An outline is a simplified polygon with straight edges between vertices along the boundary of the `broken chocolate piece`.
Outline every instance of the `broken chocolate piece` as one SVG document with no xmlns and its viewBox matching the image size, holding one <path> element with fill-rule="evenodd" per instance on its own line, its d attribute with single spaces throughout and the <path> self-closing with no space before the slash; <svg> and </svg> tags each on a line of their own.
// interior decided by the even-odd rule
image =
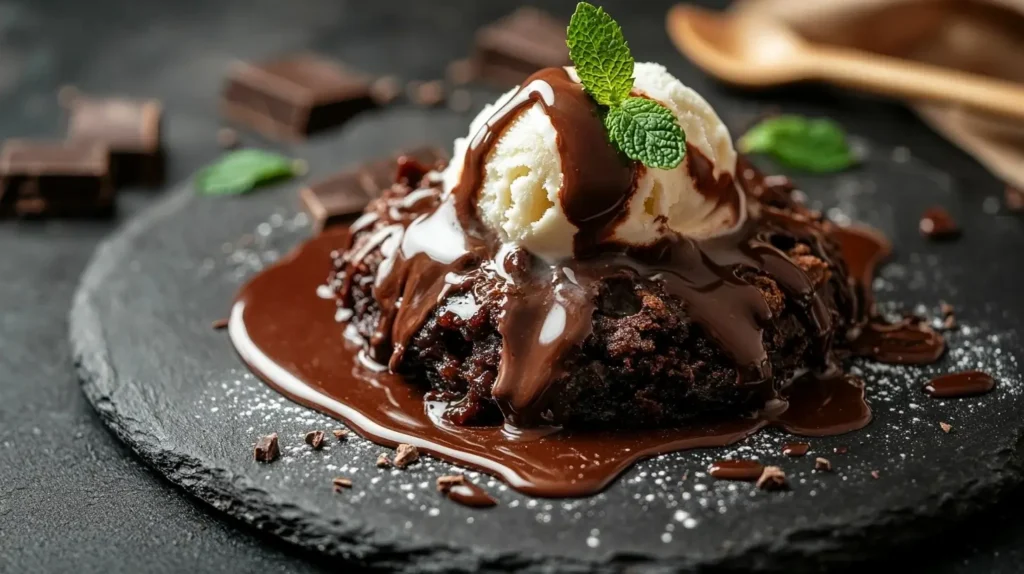
<svg viewBox="0 0 1024 574">
<path fill-rule="evenodd" d="M 490 83 L 503 86 L 511 86 L 521 82 L 538 69 L 571 65 L 565 38 L 567 24 L 536 8 L 524 7 L 478 31 L 475 38 L 474 69 L 481 79 Z"/>
<path fill-rule="evenodd" d="M 387 468 L 392 466 L 390 461 L 386 453 L 381 453 L 378 457 L 375 465 L 379 468 Z"/>
<path fill-rule="evenodd" d="M 785 473 L 778 466 L 766 466 L 756 484 L 757 487 L 764 490 L 780 490 L 788 488 L 788 484 Z"/>
<path fill-rule="evenodd" d="M 226 328 L 230 321 L 226 318 L 222 318 L 216 320 L 211 323 L 211 327 L 216 330 L 220 330 Z"/>
<path fill-rule="evenodd" d="M 797 457 L 804 456 L 809 451 L 810 445 L 805 442 L 792 442 L 784 444 L 782 451 L 783 454 L 790 457 Z"/>
<path fill-rule="evenodd" d="M 392 463 L 395 467 L 402 469 L 419 460 L 419 454 L 418 449 L 414 446 L 406 444 L 399 444 L 396 450 L 396 453 Z"/>
<path fill-rule="evenodd" d="M 828 472 L 832 471 L 832 466 L 829 460 L 822 457 L 817 457 L 815 460 L 815 464 L 814 469 L 819 471 Z"/>
<path fill-rule="evenodd" d="M 104 144 L 110 151 L 110 169 L 115 186 L 138 184 L 153 186 L 163 184 L 165 159 L 161 138 L 162 104 L 156 99 L 137 100 L 117 97 L 101 98 L 78 96 L 69 102 L 68 140 Z"/>
<path fill-rule="evenodd" d="M 348 436 L 349 432 L 347 430 L 339 429 L 333 429 L 332 433 L 338 441 L 345 440 Z"/>
<path fill-rule="evenodd" d="M 358 113 L 374 106 L 370 81 L 364 76 L 349 70 L 339 64 L 314 54 L 300 54 L 260 64 L 239 63 L 231 73 L 222 95 L 222 111 L 228 118 L 257 130 L 268 137 L 279 139 L 298 139 L 315 132 L 339 125 Z"/>
<path fill-rule="evenodd" d="M 306 444 L 310 445 L 314 450 L 320 450 L 323 446 L 325 437 L 325 433 L 321 430 L 318 430 L 307 433 L 304 437 Z"/>
<path fill-rule="evenodd" d="M 314 219 L 314 229 L 319 232 L 325 229 L 350 220 L 359 215 L 370 200 L 395 183 L 398 156 L 369 163 L 362 167 L 347 170 L 314 183 L 300 191 L 301 200 Z M 435 166 L 447 156 L 435 147 L 421 147 L 402 154 L 431 167 Z"/>
<path fill-rule="evenodd" d="M 944 422 L 940 422 L 939 424 L 941 429 L 944 433 L 948 433 L 952 430 L 952 426 L 948 423 Z"/>
<path fill-rule="evenodd" d="M 957 223 L 945 208 L 937 206 L 928 209 L 923 215 L 919 223 L 920 232 L 926 237 L 930 239 L 951 239 L 959 236 L 961 231 Z"/>
<path fill-rule="evenodd" d="M 464 475 L 448 475 L 439 477 L 436 482 L 437 488 L 438 491 L 443 493 L 448 491 L 453 486 L 464 484 L 466 480 Z"/>
<path fill-rule="evenodd" d="M 1024 212 L 1024 191 L 1008 186 L 1005 189 L 1005 193 L 1004 198 L 1007 209 L 1012 212 L 1020 213 Z"/>
<path fill-rule="evenodd" d="M 25 217 L 110 215 L 114 204 L 114 190 L 109 171 L 109 152 L 104 144 L 92 142 L 35 142 L 23 140 L 6 141 L 0 156 L 0 217 L 16 215 Z"/>
<path fill-rule="evenodd" d="M 352 480 L 344 477 L 337 477 L 332 479 L 332 483 L 334 492 L 339 492 L 343 489 L 347 489 L 351 488 L 353 484 Z"/>
<path fill-rule="evenodd" d="M 279 449 L 277 433 L 273 433 L 259 439 L 254 448 L 254 461 L 268 463 L 277 459 L 280 453 Z"/>
</svg>

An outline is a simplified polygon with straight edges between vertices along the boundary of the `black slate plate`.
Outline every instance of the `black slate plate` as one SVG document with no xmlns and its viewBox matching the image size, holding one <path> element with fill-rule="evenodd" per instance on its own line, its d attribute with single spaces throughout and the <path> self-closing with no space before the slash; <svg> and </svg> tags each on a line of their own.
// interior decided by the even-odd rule
<svg viewBox="0 0 1024 574">
<path fill-rule="evenodd" d="M 1024 249 L 1024 225 L 1012 217 L 992 214 L 991 200 L 956 191 L 951 178 L 897 150 L 867 146 L 865 166 L 851 173 L 798 180 L 812 200 L 838 219 L 850 218 L 875 225 L 893 239 L 898 253 L 875 284 L 884 303 L 934 314 L 941 298 L 955 304 L 961 327 L 949 335 L 951 353 L 941 364 L 924 369 L 861 364 L 876 419 L 865 431 L 814 441 L 808 457 L 786 460 L 779 449 L 789 436 L 767 431 L 731 448 L 672 454 L 639 464 L 599 496 L 572 500 L 530 499 L 485 476 L 470 475 L 500 499 L 500 507 L 476 511 L 442 500 L 434 490 L 434 479 L 452 467 L 430 458 L 406 471 L 375 469 L 377 447 L 358 437 L 314 453 L 301 440 L 306 431 L 340 426 L 271 392 L 245 370 L 232 351 L 225 332 L 212 331 L 209 322 L 224 316 L 240 283 L 309 235 L 308 221 L 298 211 L 294 184 L 240 198 L 196 198 L 187 183 L 104 244 L 86 272 L 71 314 L 71 340 L 86 395 L 113 431 L 173 482 L 226 513 L 301 546 L 367 564 L 406 572 L 493 569 L 557 571 L 684 569 L 705 566 L 781 569 L 857 560 L 946 528 L 951 520 L 991 504 L 1020 481 L 1024 400 L 1018 327 L 1024 310 L 1015 286 L 1024 281 L 1024 267 L 1007 263 Z M 448 140 L 462 131 L 466 119 L 435 113 L 401 111 L 362 118 L 328 146 L 306 149 L 306 158 L 323 172 L 416 143 Z M 703 473 L 710 461 L 736 453 L 783 466 L 794 488 L 789 493 L 765 493 L 743 483 L 714 482 Z M 946 401 L 930 400 L 919 391 L 928 374 L 979 367 L 1000 378 L 998 390 L 983 397 Z M 967 229 L 961 241 L 934 245 L 917 236 L 917 219 L 926 207 L 945 204 Z M 280 432 L 283 458 L 270 466 L 253 462 L 251 448 L 258 435 Z M 354 480 L 353 490 L 332 494 L 330 479 L 341 474 Z M 827 456 L 836 468 L 834 473 L 812 472 L 814 456 Z M 949 435 L 939 430 L 940 420 L 954 425 Z M 847 454 L 832 454 L 839 445 L 850 446 Z"/>
</svg>

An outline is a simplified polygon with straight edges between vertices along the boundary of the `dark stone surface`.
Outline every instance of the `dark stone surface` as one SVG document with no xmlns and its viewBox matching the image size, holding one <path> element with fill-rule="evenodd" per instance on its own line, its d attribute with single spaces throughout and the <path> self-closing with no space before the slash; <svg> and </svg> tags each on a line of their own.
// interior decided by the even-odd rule
<svg viewBox="0 0 1024 574">
<path fill-rule="evenodd" d="M 65 315 L 78 277 L 95 243 L 112 228 L 157 198 L 157 193 L 131 191 L 121 196 L 119 217 L 113 222 L 57 222 L 34 224 L 0 223 L 0 494 L 0 571 L 162 572 L 199 571 L 303 571 L 344 568 L 338 559 L 317 563 L 311 553 L 298 554 L 212 512 L 144 467 L 104 429 L 79 392 L 67 344 Z M 446 3 L 439 8 L 443 17 L 462 16 L 461 24 L 444 24 L 432 18 L 431 8 L 408 2 L 359 3 L 323 0 L 288 3 L 269 1 L 211 1 L 147 2 L 26 0 L 0 2 L 0 132 L 6 136 L 59 135 L 61 122 L 54 97 L 57 87 L 71 81 L 88 91 L 162 97 L 166 103 L 172 181 L 179 180 L 217 155 L 215 101 L 221 73 L 232 56 L 272 54 L 308 46 L 334 52 L 364 69 L 426 79 L 440 76 L 448 59 L 464 54 L 473 23 L 507 12 L 512 2 Z M 661 14 L 668 2 L 644 3 L 644 14 L 633 3 L 606 3 L 624 21 L 635 50 L 653 59 L 664 59 L 717 105 L 730 104 L 722 113 L 735 129 L 756 112 L 777 104 L 788 110 L 832 115 L 883 149 L 904 144 L 925 161 L 951 174 L 952 197 L 968 199 L 960 208 L 976 212 L 980 199 L 1001 193 L 998 184 L 975 163 L 926 130 L 910 114 L 895 106 L 841 96 L 829 90 L 783 90 L 751 97 L 719 88 L 678 60 L 661 31 Z M 922 569 L 937 572 L 1018 572 L 1024 564 L 1024 532 L 1013 528 L 1021 499 L 1009 498 L 995 512 L 966 525 L 945 520 L 930 523 L 928 531 L 945 530 L 949 536 L 930 539 L 923 548 L 905 548 Z M 1000 277 L 987 268 L 976 274 L 957 269 L 955 278 L 978 292 L 962 292 L 966 303 L 977 305 L 980 320 L 987 300 L 997 307 L 1014 295 L 1014 286 L 994 284 Z M 1019 220 L 974 218 L 967 230 L 1019 237 Z M 335 134 L 311 144 L 322 152 L 295 151 L 329 170 Z M 957 262 L 979 257 L 954 246 L 941 254 Z M 210 452 L 244 461 L 247 453 L 214 449 Z M 203 329 L 212 317 L 193 317 Z M 196 355 L 206 357 L 226 343 L 218 338 L 217 348 Z M 557 9 L 568 12 L 571 2 L 558 2 Z M 930 170 L 921 177 L 943 179 Z M 928 483 L 932 472 L 916 478 Z"/>
</svg>

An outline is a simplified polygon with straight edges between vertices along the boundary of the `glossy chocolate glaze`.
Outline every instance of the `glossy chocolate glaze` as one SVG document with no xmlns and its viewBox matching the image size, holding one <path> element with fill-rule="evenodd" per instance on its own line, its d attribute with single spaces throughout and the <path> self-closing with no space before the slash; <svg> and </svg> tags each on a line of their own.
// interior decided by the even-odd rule
<svg viewBox="0 0 1024 574">
<path fill-rule="evenodd" d="M 443 493 L 449 499 L 464 506 L 475 508 L 486 508 L 496 506 L 498 502 L 485 491 L 471 482 L 466 481 L 460 484 L 453 485 Z"/>
<path fill-rule="evenodd" d="M 925 385 L 924 390 L 928 395 L 937 398 L 950 398 L 970 396 L 988 393 L 995 387 L 995 379 L 986 373 L 978 371 L 965 371 L 967 372 L 954 373 L 936 377 Z"/>
<path fill-rule="evenodd" d="M 762 474 L 764 467 L 761 463 L 751 460 L 722 460 L 714 463 L 709 467 L 708 472 L 711 477 L 722 480 L 729 480 L 752 481 L 757 480 Z"/>
<path fill-rule="evenodd" d="M 784 455 L 792 457 L 798 457 L 806 455 L 810 448 L 809 443 L 803 442 L 791 442 L 784 444 L 782 451 Z"/>
</svg>

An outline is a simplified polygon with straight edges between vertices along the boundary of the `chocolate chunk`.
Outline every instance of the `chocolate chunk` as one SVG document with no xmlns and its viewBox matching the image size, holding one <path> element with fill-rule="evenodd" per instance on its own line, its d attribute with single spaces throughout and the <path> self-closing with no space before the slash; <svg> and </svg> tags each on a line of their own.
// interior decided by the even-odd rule
<svg viewBox="0 0 1024 574">
<path fill-rule="evenodd" d="M 792 442 L 784 444 L 782 451 L 783 454 L 790 457 L 797 457 L 804 456 L 809 451 L 810 445 L 805 442 Z"/>
<path fill-rule="evenodd" d="M 423 107 L 434 107 L 439 105 L 445 101 L 445 88 L 443 82 L 437 80 L 425 82 L 411 82 L 407 88 L 410 100 L 417 105 Z"/>
<path fill-rule="evenodd" d="M 222 112 L 230 119 L 255 129 L 268 137 L 278 139 L 300 139 L 309 134 L 338 125 L 360 112 L 374 106 L 370 81 L 364 76 L 349 70 L 337 63 L 313 54 L 301 54 L 259 64 L 239 63 L 231 73 L 222 95 Z"/>
<path fill-rule="evenodd" d="M 403 469 L 420 459 L 418 449 L 414 446 L 406 444 L 399 444 L 396 450 L 396 453 L 392 463 L 396 468 Z"/>
<path fill-rule="evenodd" d="M 114 188 L 111 181 L 108 149 L 104 144 L 93 142 L 36 142 L 21 140 L 7 141 L 0 153 L 0 217 L 8 216 L 39 217 L 52 216 L 63 217 L 107 215 L 112 214 L 114 203 Z"/>
<path fill-rule="evenodd" d="M 341 441 L 347 439 L 349 433 L 347 430 L 339 429 L 333 429 L 332 433 L 338 441 Z"/>
<path fill-rule="evenodd" d="M 944 433 L 948 433 L 952 431 L 952 427 L 953 426 L 948 423 L 944 422 L 940 422 L 939 425 L 941 429 Z"/>
<path fill-rule="evenodd" d="M 350 489 L 353 484 L 352 480 L 344 477 L 337 477 L 332 479 L 332 483 L 334 492 L 339 492 L 343 489 Z"/>
<path fill-rule="evenodd" d="M 444 493 L 451 489 L 454 486 L 465 484 L 466 480 L 464 475 L 448 475 L 439 477 L 436 482 L 437 488 L 438 491 Z"/>
<path fill-rule="evenodd" d="M 1009 186 L 1005 188 L 1005 204 L 1008 210 L 1012 212 L 1020 213 L 1024 212 L 1024 191 Z"/>
<path fill-rule="evenodd" d="M 375 465 L 379 468 L 387 468 L 392 466 L 391 462 L 388 458 L 386 453 L 381 453 L 378 457 Z"/>
<path fill-rule="evenodd" d="M 567 24 L 535 8 L 523 7 L 498 21 L 478 31 L 475 38 L 474 68 L 482 79 L 492 84 L 509 86 L 517 84 L 539 69 L 571 65 L 565 38 Z"/>
<path fill-rule="evenodd" d="M 785 474 L 779 467 L 773 466 L 766 466 L 756 484 L 757 487 L 764 490 L 778 490 L 787 489 L 788 485 Z"/>
<path fill-rule="evenodd" d="M 374 81 L 371 86 L 371 93 L 374 100 L 377 104 L 382 106 L 392 103 L 400 96 L 402 89 L 398 79 L 393 76 L 385 76 Z"/>
<path fill-rule="evenodd" d="M 237 132 L 230 128 L 221 128 L 217 133 L 217 141 L 219 146 L 225 149 L 232 149 L 238 146 L 240 142 Z"/>
<path fill-rule="evenodd" d="M 79 142 L 92 142 L 106 145 L 110 153 L 110 168 L 115 186 L 138 184 L 154 186 L 164 183 L 165 157 L 161 140 L 162 104 L 155 99 L 137 100 L 117 97 L 101 98 L 79 96 L 72 99 L 69 104 L 68 140 Z"/>
<path fill-rule="evenodd" d="M 920 232 L 926 237 L 930 239 L 951 239 L 959 236 L 961 231 L 958 225 L 948 211 L 941 207 L 937 206 L 928 209 L 923 215 L 920 221 L 919 226 Z"/>
<path fill-rule="evenodd" d="M 321 430 L 316 430 L 306 434 L 304 438 L 305 442 L 315 450 L 320 450 L 323 446 L 325 437 L 325 433 Z"/>
<path fill-rule="evenodd" d="M 273 433 L 259 439 L 254 448 L 254 461 L 268 463 L 277 459 L 280 453 L 279 449 L 277 433 Z"/>
<path fill-rule="evenodd" d="M 216 320 L 211 323 L 211 327 L 216 330 L 220 330 L 226 328 L 230 321 L 226 318 L 222 318 Z"/>
<path fill-rule="evenodd" d="M 368 202 L 394 183 L 396 178 L 398 156 L 369 163 L 361 167 L 347 170 L 314 183 L 300 191 L 301 200 L 315 221 L 314 225 L 317 232 L 347 221 L 362 212 Z M 424 147 L 401 154 L 433 167 L 446 157 L 443 152 L 436 148 Z"/>
<path fill-rule="evenodd" d="M 815 464 L 814 468 L 819 471 L 828 472 L 832 471 L 832 466 L 829 460 L 818 456 L 815 460 Z"/>
</svg>

